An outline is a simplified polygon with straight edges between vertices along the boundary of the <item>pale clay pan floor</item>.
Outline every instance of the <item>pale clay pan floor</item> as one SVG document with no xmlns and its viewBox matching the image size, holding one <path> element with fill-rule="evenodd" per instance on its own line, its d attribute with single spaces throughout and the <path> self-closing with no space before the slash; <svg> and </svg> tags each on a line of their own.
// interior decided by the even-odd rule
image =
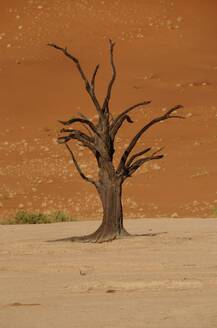
<svg viewBox="0 0 217 328">
<path fill-rule="evenodd" d="M 153 237 L 138 237 L 101 244 L 83 244 L 67 242 L 51 243 L 45 242 L 49 240 L 92 232 L 100 222 L 77 222 L 46 225 L 0 226 L 0 316 L 1 328 L 34 328 L 103 327 L 194 328 L 217 328 L 217 221 L 213 219 L 146 219 L 144 220 L 126 220 L 126 226 L 131 233 L 151 233 L 166 232 Z"/>
</svg>

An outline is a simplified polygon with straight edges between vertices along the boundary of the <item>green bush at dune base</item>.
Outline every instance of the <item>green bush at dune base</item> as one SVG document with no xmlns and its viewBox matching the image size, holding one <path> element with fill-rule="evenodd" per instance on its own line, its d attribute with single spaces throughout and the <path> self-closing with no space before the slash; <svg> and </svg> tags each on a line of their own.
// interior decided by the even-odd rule
<svg viewBox="0 0 217 328">
<path fill-rule="evenodd" d="M 216 206 L 213 210 L 213 213 L 212 213 L 215 218 L 217 218 L 217 208 Z"/>
<path fill-rule="evenodd" d="M 37 212 L 18 211 L 15 216 L 4 221 L 2 224 L 43 224 L 61 222 L 66 222 L 73 221 L 72 217 L 71 217 L 67 214 L 61 211 L 59 211 L 49 214 L 38 212 Z"/>
</svg>

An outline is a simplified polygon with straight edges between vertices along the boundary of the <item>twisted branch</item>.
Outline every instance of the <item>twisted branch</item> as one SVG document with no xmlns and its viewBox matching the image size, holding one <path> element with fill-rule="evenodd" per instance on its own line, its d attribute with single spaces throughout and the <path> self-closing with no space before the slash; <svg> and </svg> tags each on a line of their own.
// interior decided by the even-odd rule
<svg viewBox="0 0 217 328">
<path fill-rule="evenodd" d="M 164 157 L 164 155 L 156 155 L 164 148 L 160 148 L 151 155 L 147 157 L 143 158 L 140 159 L 136 161 L 132 164 L 130 165 L 130 161 L 132 163 L 132 161 L 130 160 L 128 163 L 128 165 L 126 165 L 124 173 L 124 179 L 133 175 L 137 169 L 138 169 L 145 163 L 149 161 L 154 160 L 160 159 Z M 139 153 L 134 155 L 131 159 L 134 160 L 135 160 L 136 157 L 140 156 L 145 153 L 149 151 L 152 148 L 148 148 L 142 152 Z"/>
<path fill-rule="evenodd" d="M 185 117 L 177 115 L 171 115 L 173 112 L 184 107 L 181 105 L 177 105 L 169 110 L 163 115 L 153 119 L 140 130 L 134 137 L 124 152 L 121 158 L 118 168 L 117 172 L 120 173 L 122 170 L 124 173 L 125 168 L 125 164 L 127 160 L 130 153 L 131 153 L 137 142 L 144 133 L 145 132 L 151 127 L 155 124 L 168 119 L 175 118 L 185 118 Z"/>
<path fill-rule="evenodd" d="M 133 155 L 128 161 L 126 164 L 126 167 L 129 167 L 132 162 L 138 157 L 142 156 L 143 155 L 151 150 L 151 148 L 147 148 L 142 151 Z"/>
<path fill-rule="evenodd" d="M 74 62 L 79 72 L 81 77 L 83 80 L 85 84 L 86 91 L 87 91 L 91 99 L 94 104 L 98 114 L 99 114 L 100 118 L 102 115 L 102 111 L 99 103 L 95 95 L 94 89 L 92 87 L 87 78 L 85 73 L 84 72 L 78 59 L 73 55 L 69 52 L 68 53 L 67 47 L 64 48 L 52 43 L 50 43 L 47 45 L 58 50 L 62 52 L 63 54 Z M 95 81 L 95 76 L 94 79 Z M 95 74 L 96 76 L 96 73 Z M 93 81 L 93 78 L 92 79 Z"/>
<path fill-rule="evenodd" d="M 63 128 L 60 132 L 64 132 L 69 133 L 67 136 L 62 136 L 57 139 L 59 144 L 65 144 L 70 140 L 75 139 L 73 140 L 77 140 L 85 147 L 86 147 L 91 150 L 94 155 L 96 156 L 96 154 L 100 152 L 98 150 L 96 147 L 93 143 L 93 138 L 90 137 L 84 133 L 78 130 L 68 129 Z"/>
<path fill-rule="evenodd" d="M 90 178 L 85 175 L 82 171 L 73 153 L 71 149 L 67 143 L 65 143 L 65 145 L 71 156 L 74 164 L 77 170 L 81 177 L 82 178 L 86 181 L 96 186 L 97 186 L 97 182 Z"/>
</svg>

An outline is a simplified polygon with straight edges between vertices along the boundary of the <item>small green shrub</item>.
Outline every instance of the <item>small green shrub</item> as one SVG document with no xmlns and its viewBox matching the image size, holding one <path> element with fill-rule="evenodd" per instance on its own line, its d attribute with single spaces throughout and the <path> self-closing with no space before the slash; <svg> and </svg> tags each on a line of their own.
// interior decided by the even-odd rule
<svg viewBox="0 0 217 328">
<path fill-rule="evenodd" d="M 217 218 L 217 208 L 216 206 L 213 210 L 213 213 L 212 214 L 214 218 Z"/>
<path fill-rule="evenodd" d="M 43 224 L 61 222 L 66 222 L 73 221 L 73 219 L 67 214 L 61 211 L 59 211 L 49 214 L 47 214 L 39 212 L 29 212 L 22 210 L 23 211 L 18 211 L 15 216 L 4 221 L 2 224 Z"/>
</svg>

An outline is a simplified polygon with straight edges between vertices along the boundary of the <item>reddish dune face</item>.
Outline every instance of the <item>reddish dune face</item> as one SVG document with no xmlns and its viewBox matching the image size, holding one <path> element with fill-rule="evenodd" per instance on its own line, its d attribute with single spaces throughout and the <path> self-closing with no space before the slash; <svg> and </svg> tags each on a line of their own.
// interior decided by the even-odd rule
<svg viewBox="0 0 217 328">
<path fill-rule="evenodd" d="M 21 209 L 47 211 L 62 210 L 70 212 L 75 218 L 96 218 L 101 216 L 101 207 L 95 190 L 80 179 L 71 162 L 68 154 L 62 145 L 56 145 L 56 138 L 59 127 L 57 120 L 70 118 L 81 112 L 94 119 L 96 112 L 85 91 L 81 80 L 72 62 L 56 51 L 46 46 L 49 41 L 65 46 L 79 58 L 88 76 L 90 77 L 96 64 L 101 64 L 97 80 L 97 94 L 101 102 L 111 74 L 109 63 L 108 39 L 112 38 L 116 42 L 115 59 L 118 74 L 112 97 L 111 110 L 115 115 L 129 105 L 145 100 L 152 100 L 151 104 L 132 114 L 133 124 L 125 124 L 116 143 L 117 151 L 116 160 L 138 129 L 151 118 L 161 114 L 176 104 L 184 104 L 183 114 L 187 120 L 170 120 L 156 126 L 145 135 L 138 144 L 136 150 L 146 147 L 164 147 L 165 158 L 160 161 L 152 162 L 143 168 L 125 184 L 123 197 L 125 217 L 159 217 L 163 216 L 182 217 L 203 217 L 212 216 L 217 205 L 217 46 L 216 38 L 217 26 L 216 16 L 217 2 L 210 0 L 142 1 L 55 0 L 51 1 L 23 0 L 15 1 L 9 0 L 0 2 L 1 21 L 0 26 L 0 103 L 0 217 L 5 217 Z M 97 176 L 97 165 L 89 153 L 72 143 L 84 171 L 93 176 Z"/>
</svg>

